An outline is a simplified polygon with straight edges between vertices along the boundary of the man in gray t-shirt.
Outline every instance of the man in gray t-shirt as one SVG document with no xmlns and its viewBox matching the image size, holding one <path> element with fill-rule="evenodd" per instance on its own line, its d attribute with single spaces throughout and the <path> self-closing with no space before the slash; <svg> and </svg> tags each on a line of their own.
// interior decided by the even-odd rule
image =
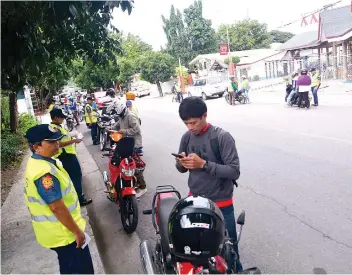
<svg viewBox="0 0 352 275">
<path fill-rule="evenodd" d="M 236 227 L 233 202 L 233 193 L 235 181 L 240 177 L 240 165 L 234 138 L 226 131 L 220 128 L 207 123 L 207 107 L 204 101 L 197 97 L 188 97 L 181 102 L 179 109 L 179 115 L 189 130 L 182 136 L 178 153 L 184 156 L 183 158 L 176 158 L 176 167 L 181 174 L 189 171 L 188 185 L 190 190 L 190 194 L 203 196 L 212 200 L 218 205 L 223 214 L 226 228 L 230 238 L 237 242 Z M 237 271 L 242 271 L 242 266 L 238 260 L 237 267 Z M 238 253 L 237 244 L 235 248 Z"/>
</svg>

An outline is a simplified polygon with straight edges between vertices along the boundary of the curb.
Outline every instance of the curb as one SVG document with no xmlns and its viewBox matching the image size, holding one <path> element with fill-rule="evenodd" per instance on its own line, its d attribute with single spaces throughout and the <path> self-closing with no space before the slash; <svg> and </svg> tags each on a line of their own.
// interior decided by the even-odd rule
<svg viewBox="0 0 352 275">
<path fill-rule="evenodd" d="M 140 240 L 136 232 L 128 236 L 124 231 L 120 219 L 120 215 L 117 210 L 117 206 L 108 200 L 104 192 L 106 188 L 103 181 L 103 177 L 96 163 L 85 144 L 82 142 L 76 146 L 76 147 L 82 170 L 84 184 L 83 188 L 87 198 L 93 199 L 93 203 L 86 207 L 88 211 L 89 221 L 94 234 L 89 234 L 95 238 L 97 248 L 96 255 L 99 253 L 105 273 L 118 274 L 142 274 L 141 264 L 137 264 L 139 255 L 139 248 Z M 117 219 L 118 223 L 118 227 L 113 227 L 109 222 L 110 218 Z M 92 258 L 93 254 L 91 249 Z"/>
<path fill-rule="evenodd" d="M 1 258 L 1 269 L 2 273 L 7 274 L 13 273 L 18 274 L 59 274 L 59 266 L 56 253 L 52 250 L 41 247 L 37 242 L 33 230 L 29 212 L 24 202 L 23 192 L 24 184 L 24 175 L 27 162 L 32 152 L 28 151 L 21 164 L 17 174 L 15 182 L 2 207 L 1 224 L 2 224 L 1 239 L 1 249 L 2 253 Z M 93 235 L 86 209 L 81 207 L 82 217 L 87 221 L 86 232 L 92 239 L 89 246 L 92 257 L 95 273 L 104 273 L 103 267 Z"/>
</svg>

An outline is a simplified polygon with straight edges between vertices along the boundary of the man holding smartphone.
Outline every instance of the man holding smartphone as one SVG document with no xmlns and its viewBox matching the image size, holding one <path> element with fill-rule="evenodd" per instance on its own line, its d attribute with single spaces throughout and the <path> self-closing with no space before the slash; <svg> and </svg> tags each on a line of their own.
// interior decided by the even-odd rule
<svg viewBox="0 0 352 275">
<path fill-rule="evenodd" d="M 204 101 L 197 97 L 188 97 L 181 102 L 179 109 L 179 115 L 189 130 L 182 136 L 178 153 L 184 157 L 176 157 L 176 167 L 181 174 L 189 171 L 188 185 L 190 190 L 190 194 L 202 196 L 214 201 L 221 210 L 224 217 L 226 228 L 231 239 L 236 242 L 237 238 L 233 198 L 234 185 L 238 185 L 235 181 L 240 177 L 240 165 L 234 138 L 226 131 L 207 122 L 207 107 Z M 238 273 L 243 270 L 240 261 L 236 262 Z M 235 249 L 238 254 L 238 246 L 236 245 Z"/>
</svg>

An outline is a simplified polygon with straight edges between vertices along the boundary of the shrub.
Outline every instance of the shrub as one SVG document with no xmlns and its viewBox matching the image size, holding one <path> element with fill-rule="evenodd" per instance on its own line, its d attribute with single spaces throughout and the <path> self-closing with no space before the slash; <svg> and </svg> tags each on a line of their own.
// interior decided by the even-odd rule
<svg viewBox="0 0 352 275">
<path fill-rule="evenodd" d="M 2 97 L 1 102 L 1 158 L 1 168 L 5 168 L 9 166 L 13 163 L 21 159 L 22 154 L 26 147 L 27 142 L 24 137 L 25 132 L 30 128 L 38 124 L 37 120 L 34 116 L 27 114 L 23 114 L 19 115 L 18 120 L 18 130 L 16 134 L 10 133 L 10 122 L 9 105 L 9 101 L 8 97 Z"/>
</svg>

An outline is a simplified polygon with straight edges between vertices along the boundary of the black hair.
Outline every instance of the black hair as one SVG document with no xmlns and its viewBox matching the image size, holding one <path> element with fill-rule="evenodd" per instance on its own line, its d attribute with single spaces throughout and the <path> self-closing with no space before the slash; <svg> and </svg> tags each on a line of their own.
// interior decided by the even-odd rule
<svg viewBox="0 0 352 275">
<path fill-rule="evenodd" d="M 191 118 L 201 118 L 207 111 L 207 107 L 205 103 L 201 98 L 197 97 L 186 97 L 181 103 L 179 107 L 179 113 L 180 117 L 183 121 L 187 120 Z"/>
</svg>

